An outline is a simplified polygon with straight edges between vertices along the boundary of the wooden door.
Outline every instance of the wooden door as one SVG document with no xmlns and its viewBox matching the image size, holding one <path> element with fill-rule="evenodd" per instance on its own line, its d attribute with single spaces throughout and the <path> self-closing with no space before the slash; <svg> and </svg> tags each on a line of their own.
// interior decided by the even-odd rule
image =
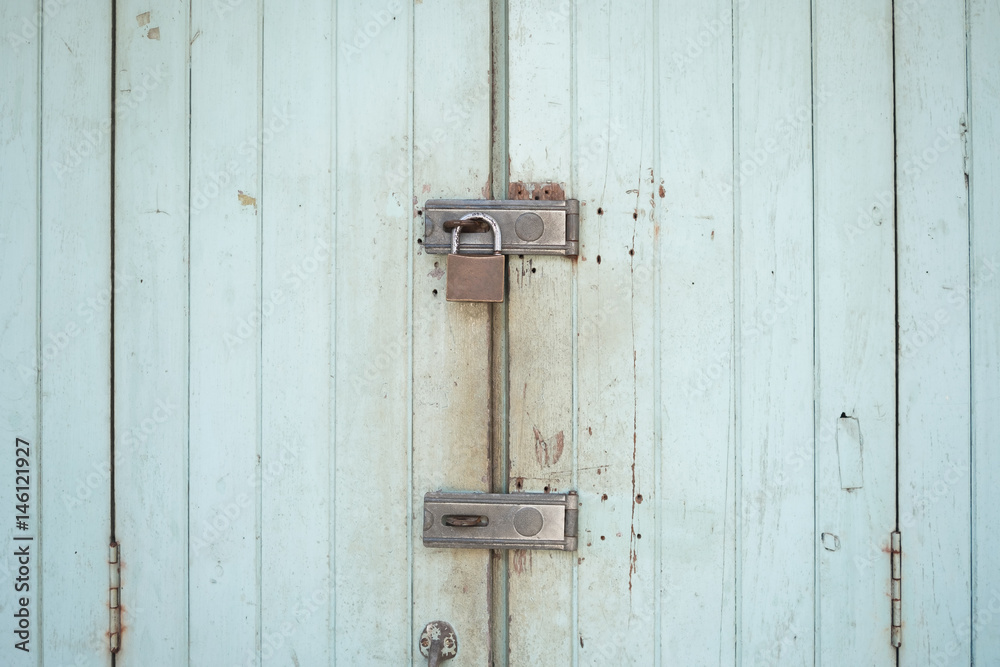
<svg viewBox="0 0 1000 667">
<path fill-rule="evenodd" d="M 125 0 L 104 4 L 11 0 L 0 5 L 0 242 L 1 433 L 9 453 L 0 498 L 10 510 L 0 568 L 3 665 L 423 665 L 416 640 L 427 621 L 448 620 L 459 633 L 458 665 L 986 665 L 1000 657 L 996 420 L 1000 375 L 997 208 L 999 10 L 988 2 L 831 2 L 443 0 L 362 2 L 185 0 L 164 6 Z M 580 257 L 510 256 L 503 305 L 445 302 L 445 257 L 422 252 L 422 204 L 442 198 L 579 199 Z M 422 494 L 436 490 L 579 492 L 580 546 L 576 553 L 426 549 L 421 542 Z M 901 647 L 892 644 L 892 531 L 902 542 Z"/>
</svg>

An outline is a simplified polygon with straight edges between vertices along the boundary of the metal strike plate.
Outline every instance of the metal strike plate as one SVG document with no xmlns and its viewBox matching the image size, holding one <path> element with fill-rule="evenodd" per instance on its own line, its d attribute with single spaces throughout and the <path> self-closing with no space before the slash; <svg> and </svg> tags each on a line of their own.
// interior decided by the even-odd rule
<svg viewBox="0 0 1000 667">
<path fill-rule="evenodd" d="M 422 244 L 428 254 L 449 254 L 451 246 L 451 223 L 470 213 L 483 212 L 495 218 L 499 224 L 502 239 L 501 254 L 554 255 L 575 256 L 579 255 L 579 204 L 578 200 L 552 201 L 525 200 L 427 200 L 423 210 L 425 228 Z M 484 227 L 481 231 L 463 232 L 461 236 L 461 254 L 491 254 L 493 250 L 493 239 L 489 229 Z"/>
<path fill-rule="evenodd" d="M 541 549 L 575 551 L 577 547 L 578 495 L 574 492 L 562 494 L 522 493 L 500 494 L 431 492 L 424 495 L 424 513 L 423 544 L 428 547 L 492 549 Z"/>
</svg>

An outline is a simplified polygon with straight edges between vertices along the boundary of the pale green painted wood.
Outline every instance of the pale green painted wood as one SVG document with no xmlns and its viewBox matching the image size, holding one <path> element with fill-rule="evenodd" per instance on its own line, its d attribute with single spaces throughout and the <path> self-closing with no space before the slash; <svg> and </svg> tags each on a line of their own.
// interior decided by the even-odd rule
<svg viewBox="0 0 1000 667">
<path fill-rule="evenodd" d="M 813 405 L 814 372 L 813 319 L 812 149 L 810 119 L 812 109 L 810 7 L 802 2 L 740 3 L 736 11 L 735 86 L 736 148 L 733 167 L 736 182 L 737 360 L 737 602 L 738 662 L 744 665 L 805 664 L 814 661 L 815 585 Z"/>
<path fill-rule="evenodd" d="M 890 535 L 895 526 L 895 287 L 893 118 L 891 2 L 814 2 L 813 6 L 814 88 L 812 98 L 815 146 L 814 169 L 816 404 L 815 448 L 816 464 L 816 545 L 818 574 L 817 665 L 892 664 L 896 653 L 890 642 L 890 580 L 888 576 Z M 837 429 L 842 413 L 855 419 L 860 431 L 860 464 L 852 459 L 848 434 Z"/>
<path fill-rule="evenodd" d="M 259 3 L 195 3 L 191 15 L 190 204 L 190 392 L 188 523 L 189 531 L 188 632 L 191 664 L 254 664 L 265 642 L 261 629 L 260 582 L 260 518 L 265 466 L 261 460 L 261 329 L 259 321 L 261 290 L 261 167 L 265 128 L 288 127 L 288 118 L 272 109 L 263 109 L 259 69 L 261 60 L 261 11 Z M 161 651 L 172 650 L 172 642 L 163 644 Z"/>
<path fill-rule="evenodd" d="M 574 342 L 573 263 L 562 257 L 508 257 L 507 336 L 509 491 L 567 491 L 575 487 Z M 554 182 L 569 190 L 573 132 L 572 61 L 573 22 L 568 3 L 560 7 L 536 0 L 514 0 L 508 3 L 507 99 L 509 176 L 512 192 L 520 182 L 530 189 L 515 196 L 562 199 L 535 189 L 529 184 Z M 508 664 L 569 664 L 574 657 L 576 632 L 574 618 L 576 553 L 516 550 L 508 552 Z"/>
<path fill-rule="evenodd" d="M 264 3 L 263 107 L 265 120 L 274 113 L 289 117 L 287 123 L 263 124 L 263 178 L 259 212 L 262 222 L 262 291 L 260 298 L 262 338 L 261 402 L 261 621 L 261 665 L 332 665 L 332 565 L 330 559 L 333 504 L 330 483 L 332 448 L 332 298 L 334 138 L 330 130 L 334 114 L 333 8 L 330 3 L 317 1 L 291 4 Z"/>
<path fill-rule="evenodd" d="M 733 126 L 733 6 L 728 0 L 698 3 L 671 0 L 658 8 L 657 109 L 656 217 L 658 250 L 656 272 L 659 309 L 656 334 L 659 346 L 656 445 L 659 449 L 656 521 L 657 561 L 662 569 L 657 590 L 659 606 L 659 650 L 654 657 L 664 664 L 733 665 L 736 659 L 735 588 L 735 443 L 733 331 L 734 325 Z"/>
<path fill-rule="evenodd" d="M 968 638 L 971 605 L 970 424 L 969 226 L 965 157 L 968 122 L 966 76 L 966 3 L 954 1 L 917 6 L 897 4 L 895 14 L 898 333 L 899 337 L 898 513 L 902 547 L 902 595 L 903 631 L 900 663 L 907 666 L 971 663 L 971 643 Z"/>
<path fill-rule="evenodd" d="M 153 9 L 142 3 L 123 0 L 117 3 L 117 53 L 115 221 L 115 266 L 121 285 L 115 296 L 115 527 L 123 564 L 122 606 L 127 638 L 117 659 L 119 665 L 187 664 L 188 462 L 188 121 L 188 3 Z"/>
<path fill-rule="evenodd" d="M 972 657 L 977 665 L 1000 662 L 1000 543 L 997 533 L 1000 517 L 997 490 L 1000 486 L 1000 412 L 997 408 L 1000 397 L 1000 240 L 1000 91 L 1000 4 L 974 0 L 969 5 L 970 191 L 972 267 L 971 315 L 972 339 L 973 534 L 973 586 L 972 627 L 959 636 L 962 640 L 968 632 L 972 637 Z"/>
<path fill-rule="evenodd" d="M 13 620 L 15 613 L 22 614 L 21 598 L 28 600 L 28 636 L 12 634 L 0 646 L 0 662 L 11 667 L 40 666 L 40 621 L 42 614 L 39 592 L 39 494 L 40 488 L 39 367 L 47 360 L 41 351 L 47 348 L 53 360 L 63 346 L 71 345 L 71 333 L 56 330 L 41 342 L 39 315 L 39 163 L 41 50 L 39 4 L 34 0 L 20 0 L 0 5 L 0 62 L 6 64 L 0 73 L 0 281 L 5 295 L 0 303 L 0 440 L 11 458 L 9 481 L 0 488 L 0 504 L 14 509 L 19 504 L 19 487 L 28 487 L 30 524 L 25 531 L 9 520 L 0 532 L 4 545 L 27 545 L 33 555 L 32 580 L 18 582 L 20 564 L 13 546 L 0 558 L 0 586 L 9 593 L 0 600 L 0 617 Z M 19 453 L 28 461 L 28 475 L 19 481 L 13 472 Z M 103 484 L 106 473 L 97 475 L 97 485 Z M 33 537 L 33 541 L 14 542 L 14 538 Z M 18 439 L 26 442 L 21 452 L 17 452 Z M 25 652 L 16 647 L 26 639 Z M 83 491 L 91 492 L 84 482 Z"/>
<path fill-rule="evenodd" d="M 653 2 L 604 7 L 579 3 L 575 16 L 575 96 L 565 124 L 574 127 L 575 192 L 581 199 L 581 256 L 577 264 L 576 310 L 578 447 L 575 453 L 581 513 L 576 637 L 570 637 L 582 665 L 649 663 L 655 655 L 657 581 L 660 568 L 655 556 L 658 470 L 655 465 L 656 331 L 661 314 L 656 305 L 657 225 L 660 212 L 655 149 L 657 134 L 654 111 L 659 89 L 655 59 L 657 39 Z"/>
<path fill-rule="evenodd" d="M 334 483 L 336 595 L 335 660 L 340 664 L 407 664 L 420 658 L 412 631 L 411 535 L 413 490 L 410 469 L 411 413 L 413 402 L 409 356 L 411 324 L 411 288 L 407 277 L 415 247 L 413 209 L 410 201 L 412 146 L 411 103 L 413 67 L 412 9 L 398 6 L 379 22 L 379 8 L 363 3 L 341 3 L 337 15 L 336 103 L 337 172 L 335 243 L 335 430 L 336 478 Z M 374 35 L 365 37 L 366 25 Z"/>
<path fill-rule="evenodd" d="M 415 4 L 413 11 L 413 78 L 413 141 L 412 204 L 407 206 L 404 181 L 390 184 L 399 190 L 393 193 L 411 220 L 410 248 L 417 251 L 412 260 L 412 420 L 412 563 L 413 613 L 409 645 L 414 646 L 426 623 L 439 619 L 451 622 L 459 636 L 460 654 L 453 662 L 471 665 L 489 664 L 489 551 L 427 549 L 422 546 L 422 495 L 430 490 L 490 491 L 490 388 L 491 305 L 450 303 L 445 300 L 445 256 L 420 253 L 415 237 L 422 234 L 423 218 L 416 212 L 427 198 L 488 198 L 491 163 L 490 106 L 492 85 L 491 64 L 490 3 L 486 0 L 446 0 Z M 401 284 L 408 283 L 398 267 L 387 276 Z M 415 651 L 413 664 L 426 664 L 426 659 Z"/>
<path fill-rule="evenodd" d="M 111 3 L 95 6 L 70 2 L 45 16 L 42 41 L 41 178 L 40 334 L 44 342 L 75 325 L 79 332 L 42 368 L 40 471 L 43 477 L 38 518 L 44 527 L 40 559 L 34 560 L 35 573 L 41 577 L 42 625 L 35 636 L 43 665 L 109 664 L 108 631 L 108 547 L 110 540 L 110 486 L 99 471 L 110 455 L 111 282 L 110 229 Z"/>
</svg>

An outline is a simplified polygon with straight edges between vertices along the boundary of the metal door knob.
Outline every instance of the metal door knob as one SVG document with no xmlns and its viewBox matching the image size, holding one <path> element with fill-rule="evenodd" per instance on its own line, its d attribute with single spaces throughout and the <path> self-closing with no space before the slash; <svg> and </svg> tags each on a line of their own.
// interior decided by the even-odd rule
<svg viewBox="0 0 1000 667">
<path fill-rule="evenodd" d="M 456 633 L 449 623 L 442 621 L 435 621 L 428 624 L 422 632 L 419 643 L 421 655 L 428 658 L 428 667 L 435 667 L 444 661 L 451 659 L 457 654 L 458 646 Z"/>
</svg>

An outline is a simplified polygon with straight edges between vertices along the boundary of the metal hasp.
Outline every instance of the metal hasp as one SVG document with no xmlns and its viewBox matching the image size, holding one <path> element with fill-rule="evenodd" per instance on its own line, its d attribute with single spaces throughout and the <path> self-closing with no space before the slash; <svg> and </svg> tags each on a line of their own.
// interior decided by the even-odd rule
<svg viewBox="0 0 1000 667">
<path fill-rule="evenodd" d="M 575 551 L 577 547 L 578 499 L 576 492 L 561 494 L 529 493 L 498 494 L 431 492 L 424 495 L 424 515 L 423 544 L 428 547 L 494 549 L 539 549 Z"/>
<path fill-rule="evenodd" d="M 447 254 L 451 248 L 452 229 L 458 220 L 469 213 L 484 212 L 493 217 L 499 225 L 502 241 L 501 253 L 517 255 L 552 255 L 575 256 L 579 255 L 579 202 L 573 199 L 561 201 L 519 200 L 427 200 L 423 210 L 425 227 L 422 245 L 428 254 Z M 493 253 L 493 237 L 488 226 L 483 225 L 479 230 L 464 229 L 462 236 L 462 251 L 467 254 L 489 255 Z"/>
<path fill-rule="evenodd" d="M 435 621 L 428 624 L 423 630 L 419 643 L 419 648 L 421 655 L 427 658 L 429 667 L 436 667 L 441 662 L 449 660 L 457 655 L 458 647 L 457 636 L 453 628 L 449 623 L 442 621 Z"/>
</svg>

